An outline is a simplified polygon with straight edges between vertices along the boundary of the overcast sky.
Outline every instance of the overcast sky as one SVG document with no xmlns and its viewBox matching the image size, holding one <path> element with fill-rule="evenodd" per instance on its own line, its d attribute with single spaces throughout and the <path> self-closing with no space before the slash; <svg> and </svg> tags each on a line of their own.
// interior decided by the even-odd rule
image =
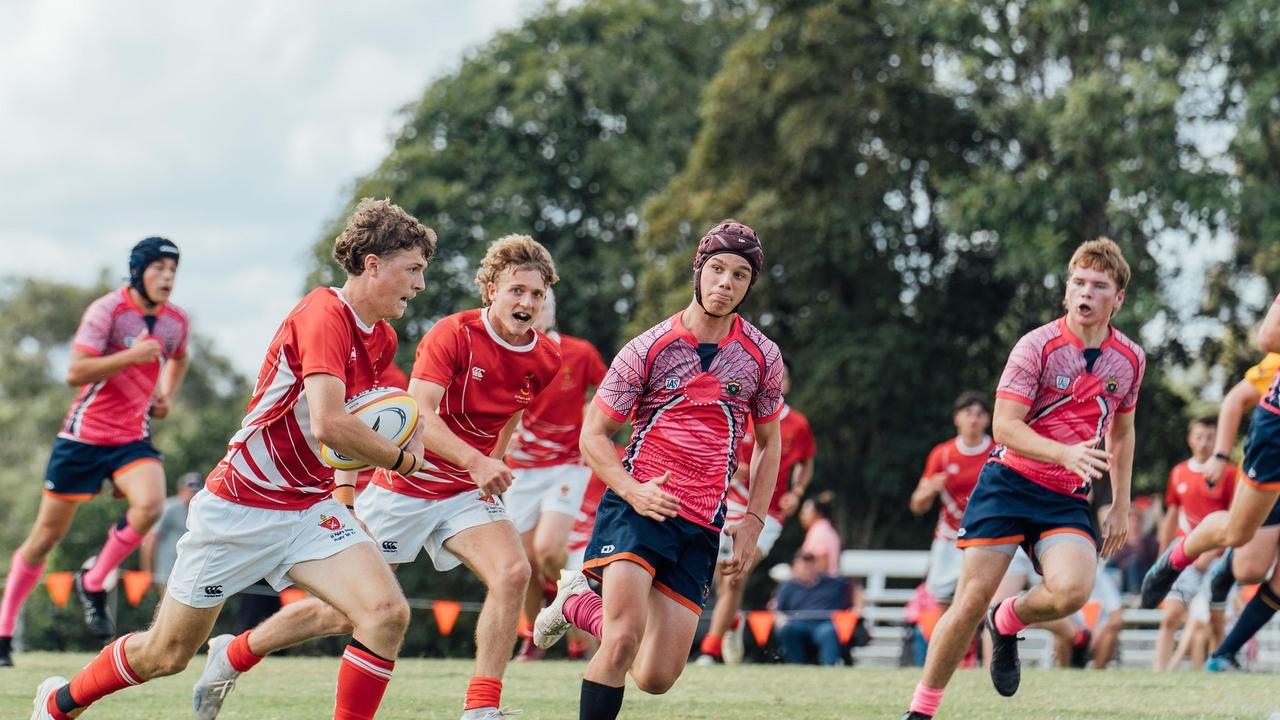
<svg viewBox="0 0 1280 720">
<path fill-rule="evenodd" d="M 29 275 L 88 284 L 105 267 L 123 281 L 129 248 L 141 237 L 158 233 L 175 240 L 184 255 L 173 300 L 191 313 L 194 330 L 211 338 L 240 371 L 255 376 L 270 334 L 303 292 L 307 248 L 342 205 L 355 178 L 372 170 L 389 149 L 399 108 L 418 99 L 429 82 L 456 69 L 464 53 L 542 7 L 536 0 L 314 2 L 266 0 L 251 3 L 47 0 L 5 0 L 0 7 L 0 191 L 0 275 Z"/>
</svg>

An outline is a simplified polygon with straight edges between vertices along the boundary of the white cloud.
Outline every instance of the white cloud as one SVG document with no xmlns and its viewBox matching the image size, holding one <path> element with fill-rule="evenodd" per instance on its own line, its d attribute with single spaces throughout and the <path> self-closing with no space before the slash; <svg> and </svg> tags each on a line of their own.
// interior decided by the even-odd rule
<svg viewBox="0 0 1280 720">
<path fill-rule="evenodd" d="M 455 69 L 464 53 L 542 6 L 533 0 L 488 0 L 470 3 L 374 1 L 346 4 L 278 0 L 247 4 L 130 0 L 114 3 L 84 3 L 73 0 L 27 0 L 0 6 L 0 138 L 0 274 L 39 276 L 86 283 L 104 268 L 123 278 L 130 246 L 144 235 L 162 234 L 174 239 L 185 253 L 174 300 L 191 312 L 197 331 L 211 336 L 242 372 L 254 374 L 274 327 L 302 293 L 308 246 L 340 206 L 353 179 L 375 167 L 387 151 L 399 108 L 419 98 L 428 82 Z"/>
</svg>

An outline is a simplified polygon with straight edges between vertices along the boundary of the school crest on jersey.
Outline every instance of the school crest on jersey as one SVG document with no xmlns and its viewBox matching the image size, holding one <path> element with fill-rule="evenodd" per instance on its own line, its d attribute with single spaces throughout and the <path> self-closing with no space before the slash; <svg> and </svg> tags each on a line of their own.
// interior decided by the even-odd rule
<svg viewBox="0 0 1280 720">
<path fill-rule="evenodd" d="M 1119 379 L 1115 377 L 1109 377 L 1106 381 L 1104 386 L 1107 393 L 1113 394 L 1117 391 L 1119 384 Z"/>
<path fill-rule="evenodd" d="M 526 372 L 522 386 L 518 391 L 518 399 L 526 402 L 532 397 L 533 391 L 533 385 L 537 380 L 536 375 L 532 372 Z"/>
<path fill-rule="evenodd" d="M 730 379 L 726 384 L 726 391 L 730 397 L 736 397 L 742 391 L 742 384 L 736 379 Z"/>
</svg>

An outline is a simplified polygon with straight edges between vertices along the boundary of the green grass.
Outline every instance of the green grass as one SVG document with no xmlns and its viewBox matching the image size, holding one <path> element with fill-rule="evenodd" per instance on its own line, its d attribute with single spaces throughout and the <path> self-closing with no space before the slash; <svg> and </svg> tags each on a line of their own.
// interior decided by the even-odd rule
<svg viewBox="0 0 1280 720">
<path fill-rule="evenodd" d="M 1020 693 L 1010 700 L 998 697 L 982 671 L 962 671 L 956 676 L 943 703 L 940 718 L 1007 720 L 1242 718 L 1264 720 L 1280 707 L 1276 675 L 1208 675 L 1196 673 L 1155 674 L 1137 671 L 1037 671 L 1026 671 Z M 630 719 L 671 719 L 880 718 L 898 720 L 920 675 L 916 669 L 895 670 L 801 667 L 777 665 L 689 667 L 674 689 L 665 696 L 649 696 L 629 688 L 622 717 Z M 221 715 L 226 720 L 273 720 L 330 718 L 338 662 L 336 658 L 270 658 L 242 678 Z M 378 718 L 389 720 L 457 719 L 471 666 L 467 661 L 410 659 L 400 662 Z M 549 661 L 511 665 L 503 694 L 508 705 L 522 709 L 521 720 L 576 718 L 581 663 Z M 86 718 L 119 718 L 125 720 L 167 720 L 190 717 L 190 690 L 204 663 L 199 656 L 183 674 L 109 696 L 85 714 Z M 35 686 L 48 674 L 70 675 L 91 659 L 87 654 L 18 654 L 17 667 L 0 670 L 0 718 L 28 718 Z"/>
</svg>

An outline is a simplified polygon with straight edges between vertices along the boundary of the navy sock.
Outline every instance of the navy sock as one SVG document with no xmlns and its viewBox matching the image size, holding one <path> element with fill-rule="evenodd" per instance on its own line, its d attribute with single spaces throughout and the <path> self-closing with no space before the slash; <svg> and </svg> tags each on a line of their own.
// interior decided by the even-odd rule
<svg viewBox="0 0 1280 720">
<path fill-rule="evenodd" d="M 625 687 L 612 687 L 583 679 L 581 688 L 579 720 L 615 720 L 620 712 Z"/>
<path fill-rule="evenodd" d="M 1214 652 L 1212 656 L 1229 658 L 1234 657 L 1248 640 L 1256 634 L 1272 617 L 1280 607 L 1280 599 L 1269 585 L 1263 585 L 1246 605 L 1231 631 Z"/>
</svg>

